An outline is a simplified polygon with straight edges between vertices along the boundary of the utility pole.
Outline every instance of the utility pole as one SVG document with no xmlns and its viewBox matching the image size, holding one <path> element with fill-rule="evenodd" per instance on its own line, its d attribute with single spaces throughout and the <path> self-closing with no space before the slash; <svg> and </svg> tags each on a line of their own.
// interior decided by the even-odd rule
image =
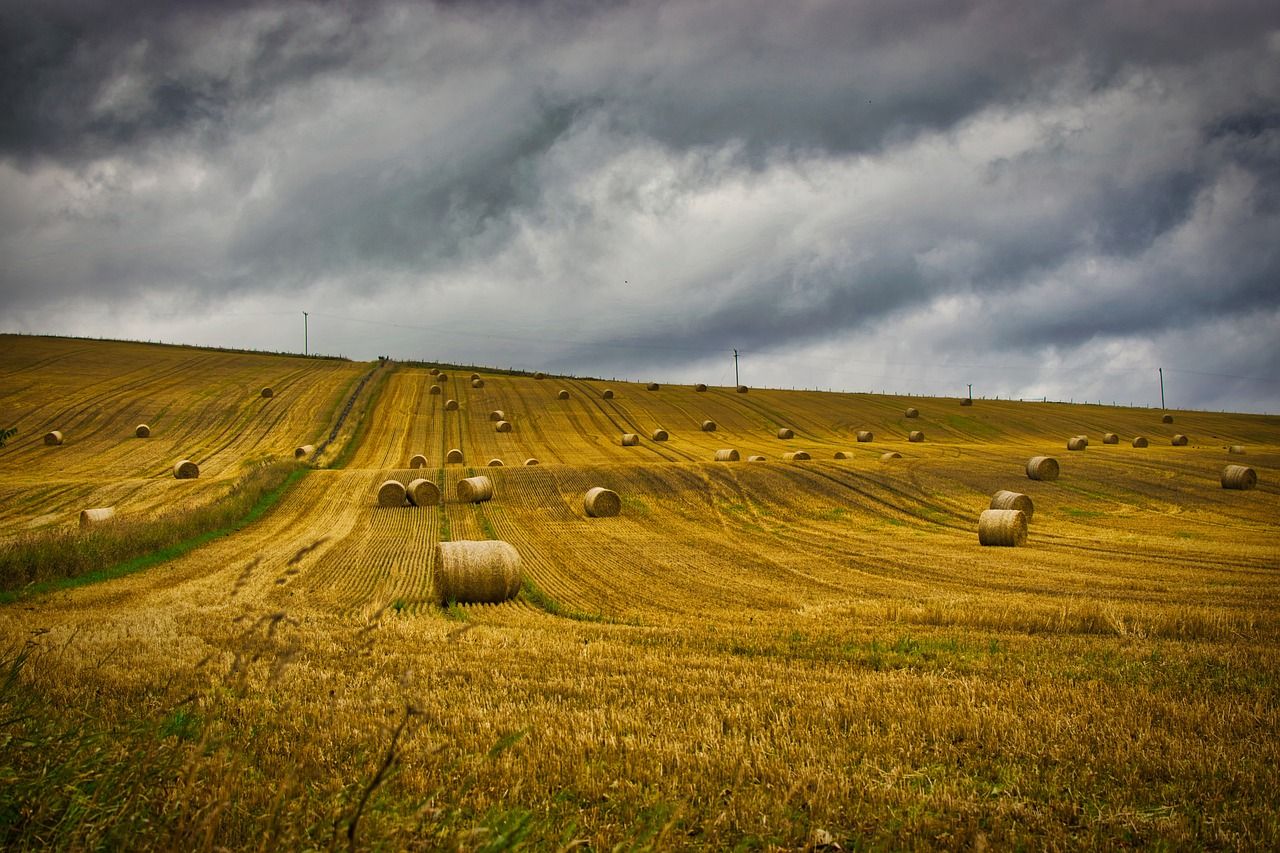
<svg viewBox="0 0 1280 853">
<path fill-rule="evenodd" d="M 308 312 L 303 311 L 304 319 L 304 355 L 309 355 L 308 325 Z"/>
<path fill-rule="evenodd" d="M 735 386 L 737 386 L 741 383 L 739 382 L 738 369 L 738 352 L 736 348 L 733 351 L 734 355 L 735 369 Z"/>
<path fill-rule="evenodd" d="M 967 383 L 968 391 L 968 398 L 972 403 L 972 383 Z"/>
<path fill-rule="evenodd" d="M 1160 381 L 1161 404 L 1162 410 L 1165 409 L 1165 399 L 1163 381 L 1163 371 L 1162 367 L 1158 368 Z"/>
</svg>

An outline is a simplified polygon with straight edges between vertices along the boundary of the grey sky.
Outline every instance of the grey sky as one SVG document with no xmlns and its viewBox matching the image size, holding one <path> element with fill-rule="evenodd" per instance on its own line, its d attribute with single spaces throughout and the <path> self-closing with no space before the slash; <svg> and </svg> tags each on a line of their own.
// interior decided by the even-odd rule
<svg viewBox="0 0 1280 853">
<path fill-rule="evenodd" d="M 1274 3 L 769 2 L 499 3 L 5 3 L 0 19 L 0 330 L 112 336 L 275 349 L 301 349 L 301 310 L 310 310 L 313 349 L 365 358 L 380 354 L 671 381 L 732 382 L 731 349 L 742 350 L 743 379 L 751 384 L 957 394 L 971 381 L 977 394 L 1159 403 L 1154 367 L 1165 366 L 1171 405 L 1280 411 L 1280 6 Z"/>
</svg>

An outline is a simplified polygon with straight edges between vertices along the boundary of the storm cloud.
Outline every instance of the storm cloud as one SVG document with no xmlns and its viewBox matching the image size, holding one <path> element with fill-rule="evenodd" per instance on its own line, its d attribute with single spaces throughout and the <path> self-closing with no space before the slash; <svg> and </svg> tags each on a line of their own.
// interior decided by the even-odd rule
<svg viewBox="0 0 1280 853">
<path fill-rule="evenodd" d="M 364 358 L 379 354 L 668 381 L 732 382 L 734 349 L 749 384 L 959 394 L 970 381 L 979 395 L 1158 403 L 1155 367 L 1164 367 L 1172 406 L 1277 411 L 1280 397 L 1280 8 L 1273 3 L 966 3 L 724 2 L 210 3 L 0 3 L 0 329 L 300 350 L 302 310 L 310 311 L 312 349 Z"/>
</svg>

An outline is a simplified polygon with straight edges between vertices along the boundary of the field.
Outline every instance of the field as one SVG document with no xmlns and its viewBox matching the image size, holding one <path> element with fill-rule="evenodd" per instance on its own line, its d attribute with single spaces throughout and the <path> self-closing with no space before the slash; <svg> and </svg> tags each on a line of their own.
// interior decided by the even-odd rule
<svg viewBox="0 0 1280 853">
<path fill-rule="evenodd" d="M 475 389 L 462 369 L 440 382 L 424 368 L 399 366 L 363 390 L 343 452 L 324 455 L 263 519 L 174 560 L 110 582 L 25 598 L 0 609 L 0 638 L 24 659 L 4 702 L 40 710 L 23 716 L 0 705 L 0 768 L 12 791 L 0 800 L 0 840 L 9 846 L 368 847 L 816 848 L 1173 846 L 1272 849 L 1280 845 L 1280 584 L 1280 417 L 1160 411 L 1094 406 L 782 391 L 645 385 L 491 374 Z M 79 508 L 114 502 L 135 515 L 162 513 L 182 487 L 206 488 L 208 501 L 244 466 L 323 438 L 368 365 L 70 340 L 5 338 L 0 413 L 21 430 L 0 453 L 0 535 L 71 525 Z M 437 605 L 430 594 L 436 541 L 490 538 L 512 542 L 524 560 L 525 590 L 504 605 Z M 1036 505 L 1024 548 L 981 548 L 976 517 L 1000 488 L 1026 492 Z M 447 496 L 441 507 L 377 508 L 377 484 L 426 474 Z M 581 495 L 596 484 L 618 491 L 624 506 L 617 518 L 585 518 Z M 452 497 L 458 479 L 482 472 L 495 482 L 492 502 L 462 505 Z M 1218 473 L 1231 461 L 1254 467 L 1260 482 L 1254 491 L 1222 490 Z M 1059 481 L 1029 481 L 1024 464 L 1040 453 L 1059 458 Z M 201 462 L 200 481 L 176 482 L 167 468 L 184 455 Z M 67 445 L 47 449 L 38 439 L 53 427 L 67 432 Z M 737 448 L 744 462 L 711 462 L 717 448 Z M 129 438 L 141 420 L 158 428 L 151 440 Z M 1067 452 L 1067 437 L 1088 434 L 1087 451 Z M 490 411 L 501 410 L 513 430 L 497 433 Z M 21 743 L 45 743 L 52 744 L 39 761 Z M 808 450 L 813 461 L 781 461 L 792 450 Z"/>
</svg>

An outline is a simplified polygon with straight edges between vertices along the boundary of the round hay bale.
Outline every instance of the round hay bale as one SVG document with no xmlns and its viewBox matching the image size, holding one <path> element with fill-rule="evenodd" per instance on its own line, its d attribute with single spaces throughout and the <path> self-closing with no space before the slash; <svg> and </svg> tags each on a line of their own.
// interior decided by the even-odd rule
<svg viewBox="0 0 1280 853">
<path fill-rule="evenodd" d="M 429 375 L 433 376 L 437 376 L 440 372 L 438 368 L 433 367 L 429 371 Z"/>
<path fill-rule="evenodd" d="M 540 464 L 539 460 L 531 457 L 524 461 L 524 466 L 535 466 Z"/>
<path fill-rule="evenodd" d="M 492 410 L 488 416 L 488 420 L 492 422 L 497 422 L 505 420 L 505 413 L 501 410 Z"/>
<path fill-rule="evenodd" d="M 380 484 L 377 491 L 377 504 L 382 507 L 399 507 L 405 505 L 407 498 L 407 490 L 404 484 L 396 480 L 387 480 Z"/>
<path fill-rule="evenodd" d="M 593 487 L 586 492 L 583 499 L 584 511 L 588 517 L 613 517 L 619 515 L 621 508 L 620 498 L 616 492 L 602 487 Z"/>
<path fill-rule="evenodd" d="M 1221 485 L 1224 489 L 1247 490 L 1255 488 L 1257 483 L 1257 476 L 1255 470 L 1250 467 L 1238 465 L 1227 465 L 1221 475 Z"/>
<path fill-rule="evenodd" d="M 504 465 L 503 461 L 499 458 L 493 458 L 487 463 L 487 467 L 503 467 Z"/>
<path fill-rule="evenodd" d="M 273 398 L 273 389 L 270 387 L 263 387 L 260 392 L 262 398 Z"/>
<path fill-rule="evenodd" d="M 715 461 L 720 462 L 735 462 L 740 461 L 740 455 L 738 450 L 729 448 L 719 449 L 715 452 Z"/>
<path fill-rule="evenodd" d="M 411 457 L 409 464 L 409 468 L 414 469 L 425 468 L 429 464 L 426 456 L 422 454 L 416 454 Z"/>
<path fill-rule="evenodd" d="M 1082 451 L 1086 449 L 1088 445 L 1087 439 L 1081 436 L 1076 436 L 1068 439 L 1066 447 L 1070 451 Z"/>
<path fill-rule="evenodd" d="M 960 406 L 972 406 L 973 402 L 972 398 L 964 398 L 960 400 Z"/>
<path fill-rule="evenodd" d="M 919 414 L 918 409 L 912 407 L 908 407 L 905 411 L 905 418 L 918 418 Z"/>
<path fill-rule="evenodd" d="M 522 586 L 521 562 L 518 551 L 507 542 L 496 540 L 475 541 L 462 540 L 437 543 L 435 550 L 434 582 L 435 598 L 438 604 L 461 603 L 499 603 L 517 596 Z"/>
<path fill-rule="evenodd" d="M 105 507 L 86 509 L 81 511 L 79 515 L 79 525 L 82 529 L 114 520 L 116 513 L 114 506 L 110 507 Z"/>
<path fill-rule="evenodd" d="M 473 372 L 469 377 L 472 382 L 482 379 L 478 373 Z"/>
<path fill-rule="evenodd" d="M 621 435 L 621 446 L 627 447 L 632 446 L 637 446 L 639 442 L 639 435 L 631 433 L 626 433 Z"/>
<path fill-rule="evenodd" d="M 138 424 L 135 430 L 135 437 L 140 438 L 149 438 L 151 435 L 151 430 L 148 424 Z"/>
<path fill-rule="evenodd" d="M 794 433 L 792 429 L 783 427 L 778 429 L 776 434 L 778 439 L 786 440 L 794 438 Z"/>
<path fill-rule="evenodd" d="M 1046 456 L 1031 457 L 1026 466 L 1026 472 L 1029 479 L 1041 481 L 1052 481 L 1058 479 L 1060 472 L 1059 462 L 1054 458 Z"/>
<path fill-rule="evenodd" d="M 902 458 L 901 454 L 895 451 L 890 451 L 882 454 L 880 457 L 880 461 L 884 462 Z"/>
<path fill-rule="evenodd" d="M 58 430 L 53 430 L 45 434 L 43 441 L 46 446 L 56 446 L 64 444 L 64 437 L 62 432 Z"/>
<path fill-rule="evenodd" d="M 1171 446 L 1188 446 L 1189 440 L 1187 436 L 1183 434 L 1175 434 L 1171 440 Z"/>
<path fill-rule="evenodd" d="M 605 389 L 602 393 L 602 399 L 613 399 L 615 395 L 614 391 L 611 389 Z"/>
<path fill-rule="evenodd" d="M 863 430 L 859 430 L 856 434 L 856 441 L 865 443 L 865 442 L 873 442 L 873 434 L 871 431 Z"/>
<path fill-rule="evenodd" d="M 791 462 L 796 461 L 803 461 L 810 460 L 811 456 L 808 452 L 801 450 L 796 451 L 786 452 L 782 455 L 783 460 Z"/>
<path fill-rule="evenodd" d="M 911 431 L 908 436 L 908 441 L 912 443 L 919 443 L 924 441 L 925 439 L 923 432 L 916 430 L 918 431 Z"/>
<path fill-rule="evenodd" d="M 1149 443 L 1148 439 L 1143 436 L 1135 436 L 1131 442 L 1131 446 L 1135 448 L 1144 448 L 1148 447 Z"/>
<path fill-rule="evenodd" d="M 441 490 L 435 483 L 424 478 L 415 478 L 409 482 L 406 491 L 409 502 L 415 506 L 421 507 L 438 505 L 441 501 Z"/>
<path fill-rule="evenodd" d="M 838 450 L 834 452 L 833 458 L 839 460 L 846 460 L 852 458 L 849 454 L 844 451 Z"/>
<path fill-rule="evenodd" d="M 1245 455 L 1246 452 L 1244 447 L 1239 445 L 1233 445 L 1228 448 L 1228 453 L 1235 455 Z"/>
<path fill-rule="evenodd" d="M 295 448 L 294 453 L 295 459 L 302 459 L 311 456 L 315 451 L 314 445 L 308 444 Z"/>
<path fill-rule="evenodd" d="M 652 431 L 651 440 L 657 442 L 669 440 L 669 434 L 665 429 L 657 428 Z"/>
<path fill-rule="evenodd" d="M 1031 498 L 1024 494 L 1006 490 L 999 490 L 992 497 L 989 508 L 1000 510 L 1018 510 L 1023 512 L 1028 522 L 1032 519 L 1034 512 L 1034 506 Z"/>
<path fill-rule="evenodd" d="M 448 451 L 446 455 L 446 464 L 462 464 L 465 459 L 461 450 L 456 448 L 453 448 Z"/>
<path fill-rule="evenodd" d="M 536 380 L 543 380 L 546 378 L 544 373 L 540 372 L 536 372 L 533 378 Z"/>
<path fill-rule="evenodd" d="M 447 373 L 443 372 L 438 374 L 437 379 L 442 382 L 447 380 L 449 378 Z"/>
<path fill-rule="evenodd" d="M 432 384 L 429 389 L 429 395 L 440 395 L 442 392 L 441 386 L 437 384 Z"/>
<path fill-rule="evenodd" d="M 504 420 L 500 420 L 495 425 L 495 431 L 501 433 L 508 433 L 512 431 L 512 426 L 510 422 Z"/>
<path fill-rule="evenodd" d="M 491 500 L 493 496 L 493 485 L 491 479 L 486 476 L 475 476 L 459 480 L 457 487 L 457 496 L 459 501 L 465 503 L 476 503 Z"/>
<path fill-rule="evenodd" d="M 569 392 L 565 389 L 560 389 L 557 394 L 557 399 L 564 400 L 569 399 Z"/>
<path fill-rule="evenodd" d="M 1106 432 L 1103 437 L 1103 444 L 1115 445 L 1119 443 L 1119 437 L 1117 433 Z"/>
<path fill-rule="evenodd" d="M 1162 424 L 1170 424 L 1174 423 L 1172 414 L 1164 414 L 1161 419 Z"/>
<path fill-rule="evenodd" d="M 187 458 L 176 463 L 173 470 L 175 479 L 196 479 L 199 475 L 199 468 L 197 464 Z"/>
<path fill-rule="evenodd" d="M 749 392 L 748 386 L 742 385 L 738 385 L 736 388 L 736 392 L 741 394 L 745 394 Z"/>
<path fill-rule="evenodd" d="M 987 509 L 982 512 L 979 518 L 978 532 L 980 544 L 984 546 L 1007 546 L 1012 547 L 1024 544 L 1027 536 L 1027 519 L 1022 511 L 1014 509 Z"/>
<path fill-rule="evenodd" d="M 445 411 L 456 411 L 459 409 L 459 405 L 456 399 L 450 399 L 446 401 L 444 408 Z"/>
<path fill-rule="evenodd" d="M 705 432 L 713 432 L 717 430 L 717 425 L 715 421 L 711 420 L 704 420 L 701 424 L 701 430 Z"/>
<path fill-rule="evenodd" d="M 483 388 L 485 384 L 484 379 L 476 378 L 471 380 L 471 387 L 476 389 Z"/>
<path fill-rule="evenodd" d="M 701 383 L 697 383 L 694 387 L 695 392 L 699 392 L 700 393 L 708 391 L 708 385 Z"/>
<path fill-rule="evenodd" d="M 647 391 L 655 391 L 660 390 L 660 384 L 653 382 L 647 384 Z"/>
<path fill-rule="evenodd" d="M 766 456 L 761 455 L 749 455 L 747 462 L 764 462 L 768 461 Z"/>
</svg>

